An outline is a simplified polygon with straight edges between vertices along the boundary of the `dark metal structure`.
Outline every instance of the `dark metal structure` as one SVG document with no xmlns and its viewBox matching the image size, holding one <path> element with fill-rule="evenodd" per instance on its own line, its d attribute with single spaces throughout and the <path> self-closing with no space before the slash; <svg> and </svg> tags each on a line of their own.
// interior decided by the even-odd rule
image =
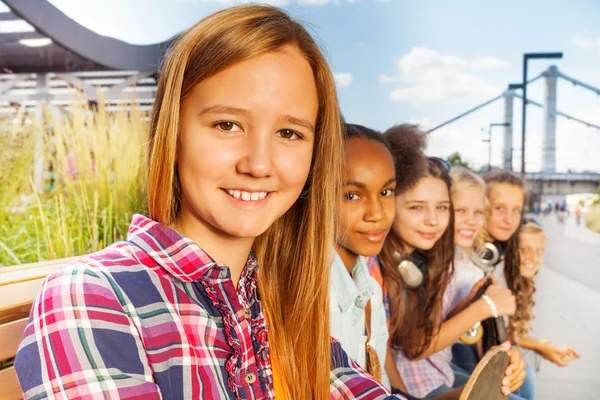
<svg viewBox="0 0 600 400">
<path fill-rule="evenodd" d="M 170 41 L 149 45 L 134 45 L 112 38 L 100 35 L 90 30 L 71 19 L 46 0 L 3 0 L 4 4 L 9 8 L 9 12 L 0 13 L 0 21 L 12 21 L 23 20 L 35 28 L 35 32 L 0 33 L 0 73 L 32 73 L 116 70 L 157 71 L 161 57 L 166 50 Z M 22 39 L 43 39 L 45 38 L 52 40 L 49 44 L 38 47 L 29 47 L 21 43 Z"/>
</svg>

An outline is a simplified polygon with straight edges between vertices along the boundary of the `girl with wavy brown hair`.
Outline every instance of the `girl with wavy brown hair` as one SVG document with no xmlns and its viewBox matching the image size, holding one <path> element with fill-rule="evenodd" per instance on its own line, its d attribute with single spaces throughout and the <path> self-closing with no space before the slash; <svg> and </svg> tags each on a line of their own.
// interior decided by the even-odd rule
<svg viewBox="0 0 600 400">
<path fill-rule="evenodd" d="M 386 370 L 397 369 L 403 382 L 411 395 L 420 398 L 452 398 L 460 393 L 460 387 L 469 379 L 466 374 L 457 379 L 451 365 L 451 344 L 463 331 L 445 345 L 439 345 L 440 331 L 449 329 L 444 321 L 449 313 L 448 302 L 444 298 L 453 271 L 454 239 L 453 213 L 450 192 L 452 182 L 447 163 L 440 159 L 425 156 L 423 152 L 425 145 L 425 134 L 412 125 L 402 125 L 390 129 L 384 135 L 390 146 L 396 162 L 397 183 L 395 196 L 396 204 L 396 214 L 392 230 L 388 236 L 378 259 L 387 306 L 390 335 L 391 356 L 386 361 Z M 511 352 L 511 368 L 506 370 L 509 384 L 502 386 L 505 394 L 519 387 L 523 379 L 521 375 L 523 366 L 518 352 Z M 465 324 L 466 329 L 471 325 Z"/>
<path fill-rule="evenodd" d="M 334 218 L 342 169 L 340 114 L 332 72 L 312 37 L 301 25 L 278 8 L 248 4 L 215 12 L 183 33 L 171 47 L 160 73 L 149 137 L 148 216 L 134 215 L 126 241 L 82 258 L 48 277 L 36 301 L 15 364 L 25 398 L 59 397 L 73 399 L 97 397 L 128 399 L 272 399 L 383 398 L 389 393 L 345 355 L 339 343 L 330 340 L 328 317 L 329 266 L 334 234 Z"/>
</svg>

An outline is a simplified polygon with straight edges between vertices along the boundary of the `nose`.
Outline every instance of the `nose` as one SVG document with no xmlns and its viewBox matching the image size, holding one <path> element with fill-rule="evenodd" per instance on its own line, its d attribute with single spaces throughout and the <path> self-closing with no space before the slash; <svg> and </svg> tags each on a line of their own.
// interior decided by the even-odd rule
<svg viewBox="0 0 600 400">
<path fill-rule="evenodd" d="M 510 210 L 507 209 L 503 211 L 502 212 L 501 216 L 504 222 L 510 224 L 511 222 L 511 215 Z"/>
<path fill-rule="evenodd" d="M 475 225 L 476 221 L 475 220 L 475 213 L 473 212 L 468 212 L 465 220 L 465 224 L 468 225 Z"/>
<path fill-rule="evenodd" d="M 426 211 L 426 215 L 425 224 L 430 226 L 434 226 L 438 225 L 439 221 L 436 209 L 429 209 Z"/>
<path fill-rule="evenodd" d="M 273 172 L 274 152 L 273 146 L 274 146 L 273 135 L 267 131 L 254 131 L 249 132 L 243 144 L 243 149 L 242 154 L 237 164 L 237 169 L 240 174 L 249 175 L 256 178 L 262 178 L 270 176 Z"/>
<path fill-rule="evenodd" d="M 386 214 L 381 200 L 378 195 L 377 198 L 368 200 L 367 207 L 364 217 L 365 221 L 370 222 L 378 222 L 384 219 L 386 216 Z"/>
</svg>

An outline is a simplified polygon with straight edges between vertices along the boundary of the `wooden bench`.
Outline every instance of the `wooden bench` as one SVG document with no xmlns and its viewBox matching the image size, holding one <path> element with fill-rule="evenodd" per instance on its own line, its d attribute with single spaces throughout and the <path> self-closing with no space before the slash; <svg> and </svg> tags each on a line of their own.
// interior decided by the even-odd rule
<svg viewBox="0 0 600 400">
<path fill-rule="evenodd" d="M 62 266 L 71 262 L 75 258 L 69 258 L 24 265 L 7 267 L 0 267 L 0 368 L 6 362 L 12 360 L 15 356 L 28 320 L 29 311 L 45 277 L 50 273 Z M 22 394 L 14 367 L 10 366 L 0 370 L 0 400 L 13 400 L 22 398 Z"/>
</svg>

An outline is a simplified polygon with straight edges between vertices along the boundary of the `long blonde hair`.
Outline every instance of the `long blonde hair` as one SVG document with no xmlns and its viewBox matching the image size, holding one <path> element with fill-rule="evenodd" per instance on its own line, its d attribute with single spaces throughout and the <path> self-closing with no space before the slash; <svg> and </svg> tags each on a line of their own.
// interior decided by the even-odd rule
<svg viewBox="0 0 600 400">
<path fill-rule="evenodd" d="M 535 317 L 533 310 L 535 304 L 534 297 L 536 290 L 534 279 L 522 277 L 523 281 L 521 289 L 516 295 L 521 308 L 520 312 L 510 318 L 507 328 L 508 333 L 518 342 L 519 339 L 525 337 L 532 330 L 532 322 Z M 526 234 L 532 234 L 541 235 L 545 240 L 546 236 L 541 226 L 533 222 L 526 222 L 521 227 L 518 233 L 519 235 Z"/>
<path fill-rule="evenodd" d="M 487 215 L 490 211 L 489 204 L 486 194 L 486 185 L 482 177 L 467 169 L 462 167 L 453 167 L 449 174 L 452 177 L 451 196 L 453 196 L 457 193 L 467 188 L 476 188 L 481 189 L 484 200 L 484 211 L 487 221 Z M 473 248 L 480 248 L 485 242 L 486 231 L 484 227 L 477 235 L 473 244 Z M 465 249 L 469 253 L 470 255 L 469 249 Z"/>
<path fill-rule="evenodd" d="M 314 40 L 304 28 L 280 9 L 268 6 L 244 5 L 219 11 L 202 20 L 180 36 L 171 48 L 162 68 L 155 100 L 150 133 L 148 199 L 150 217 L 166 225 L 177 220 L 180 210 L 180 184 L 175 164 L 180 126 L 180 108 L 182 99 L 201 81 L 237 63 L 258 55 L 279 50 L 286 46 L 292 46 L 304 56 L 312 68 L 318 93 L 319 107 L 311 168 L 304 190 L 294 205 L 262 235 L 256 239 L 253 248 L 261 265 L 258 278 L 259 294 L 270 327 L 269 340 L 271 355 L 277 363 L 286 397 L 292 399 L 326 399 L 330 398 L 329 381 L 331 360 L 328 303 L 330 254 L 334 235 L 334 216 L 342 170 L 342 150 L 341 119 L 332 72 Z"/>
</svg>

